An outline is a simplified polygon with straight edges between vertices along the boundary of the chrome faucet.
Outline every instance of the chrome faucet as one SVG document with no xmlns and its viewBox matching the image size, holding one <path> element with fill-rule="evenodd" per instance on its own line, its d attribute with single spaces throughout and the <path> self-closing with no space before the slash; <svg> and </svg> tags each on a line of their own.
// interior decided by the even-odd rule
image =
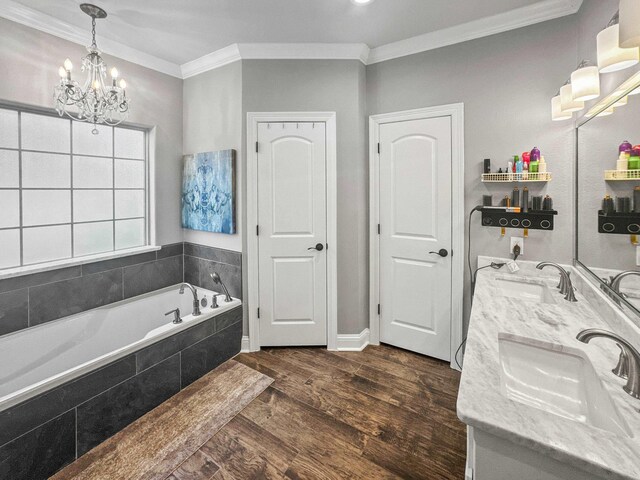
<svg viewBox="0 0 640 480">
<path fill-rule="evenodd" d="M 197 293 L 197 289 L 188 283 L 181 283 L 179 293 L 184 295 L 185 290 L 185 286 L 191 290 L 193 297 L 193 308 L 192 315 L 197 316 L 201 315 L 200 306 L 198 297 Z"/>
<path fill-rule="evenodd" d="M 570 277 L 570 273 L 566 271 L 563 267 L 557 264 L 549 262 L 541 262 L 535 267 L 540 270 L 548 266 L 551 266 L 559 270 L 560 274 L 560 282 L 558 285 L 561 294 L 565 295 L 564 299 L 571 302 L 577 302 L 575 295 L 574 288 L 571 281 Z"/>
<path fill-rule="evenodd" d="M 626 296 L 620 292 L 620 284 L 623 279 L 628 276 L 635 275 L 640 276 L 640 271 L 628 270 L 630 271 L 624 271 L 620 273 L 615 276 L 610 278 L 609 287 L 616 293 L 621 296 Z"/>
<path fill-rule="evenodd" d="M 622 351 L 618 365 L 613 372 L 620 376 L 627 375 L 627 383 L 622 389 L 636 399 L 640 399 L 640 353 L 629 343 L 615 333 L 600 329 L 588 329 L 580 332 L 576 338 L 583 343 L 587 343 L 593 338 L 598 337 L 607 338 L 617 342 Z"/>
<path fill-rule="evenodd" d="M 220 284 L 224 291 L 225 295 L 225 302 L 232 302 L 233 300 L 229 293 L 228 289 L 222 281 L 218 273 L 216 272 L 212 272 L 214 273 L 210 273 L 210 276 L 214 282 L 214 283 L 219 284 Z"/>
<path fill-rule="evenodd" d="M 180 324 L 183 321 L 181 317 L 180 309 L 176 307 L 176 309 L 170 311 L 164 314 L 166 316 L 174 314 L 174 319 L 172 323 L 176 324 Z"/>
</svg>

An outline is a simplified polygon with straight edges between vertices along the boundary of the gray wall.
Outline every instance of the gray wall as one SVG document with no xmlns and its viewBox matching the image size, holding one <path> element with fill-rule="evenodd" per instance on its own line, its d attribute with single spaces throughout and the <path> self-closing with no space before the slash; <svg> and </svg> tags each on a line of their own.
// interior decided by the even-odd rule
<svg viewBox="0 0 640 480">
<path fill-rule="evenodd" d="M 366 159 L 364 84 L 365 68 L 361 62 L 346 60 L 247 60 L 243 62 L 243 119 L 247 112 L 294 111 L 337 111 L 338 240 L 338 330 L 340 334 L 359 333 L 368 326 L 368 198 L 367 194 L 368 170 Z"/>
<path fill-rule="evenodd" d="M 480 182 L 483 158 L 491 158 L 493 171 L 506 166 L 509 157 L 539 146 L 555 178 L 546 185 L 529 187 L 531 194 L 550 194 L 554 200 L 554 206 L 559 212 L 553 232 L 531 231 L 524 243 L 524 259 L 541 259 L 570 263 L 573 257 L 573 141 L 572 122 L 550 122 L 550 100 L 575 67 L 577 51 L 576 18 L 572 16 L 484 38 L 373 65 L 367 67 L 367 114 L 376 114 L 460 102 L 465 104 L 465 213 L 482 202 L 482 194 L 493 194 L 495 202 L 509 192 L 513 185 L 488 185 Z M 521 236 L 522 230 L 509 229 L 505 238 L 501 238 L 499 229 L 482 227 L 476 213 L 471 228 L 473 266 L 477 255 L 508 257 L 510 236 Z M 469 273 L 465 266 L 465 319 L 469 311 Z"/>
<path fill-rule="evenodd" d="M 244 192 L 241 181 L 244 176 L 242 138 L 243 121 L 242 112 L 242 62 L 236 62 L 222 67 L 184 80 L 184 145 L 183 150 L 185 154 L 230 149 L 237 150 L 236 188 L 237 234 L 230 235 L 184 230 L 184 241 L 236 251 L 242 251 L 243 214 L 244 210 Z"/>
<path fill-rule="evenodd" d="M 105 60 L 109 66 L 116 66 L 127 81 L 128 91 L 132 101 L 131 112 L 128 122 L 157 127 L 156 162 L 156 209 L 158 213 L 156 225 L 156 241 L 158 245 L 182 242 L 179 201 L 181 185 L 182 127 L 182 80 L 106 55 Z M 25 26 L 0 18 L 0 64 L 5 72 L 3 80 L 0 84 L 0 101 L 16 102 L 39 107 L 53 108 L 53 89 L 59 80 L 57 69 L 66 57 L 70 58 L 79 72 L 80 60 L 87 53 L 84 47 Z"/>
</svg>

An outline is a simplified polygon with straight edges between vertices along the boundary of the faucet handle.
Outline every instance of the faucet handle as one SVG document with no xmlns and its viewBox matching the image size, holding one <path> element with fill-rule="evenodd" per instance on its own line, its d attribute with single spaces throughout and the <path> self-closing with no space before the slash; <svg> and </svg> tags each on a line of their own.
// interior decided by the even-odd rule
<svg viewBox="0 0 640 480">
<path fill-rule="evenodd" d="M 177 308 L 175 309 L 165 313 L 165 317 L 166 316 L 173 314 L 174 316 L 173 324 L 178 324 L 182 322 L 183 321 L 181 317 L 180 310 L 181 309 Z"/>
</svg>

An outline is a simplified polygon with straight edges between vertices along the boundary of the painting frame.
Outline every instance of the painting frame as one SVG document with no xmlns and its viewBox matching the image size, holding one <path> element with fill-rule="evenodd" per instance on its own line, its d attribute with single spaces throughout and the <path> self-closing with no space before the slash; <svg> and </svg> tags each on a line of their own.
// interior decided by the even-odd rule
<svg viewBox="0 0 640 480">
<path fill-rule="evenodd" d="M 182 228 L 192 230 L 232 235 L 237 233 L 236 202 L 236 150 L 231 149 L 183 155 L 182 171 L 181 212 Z"/>
</svg>

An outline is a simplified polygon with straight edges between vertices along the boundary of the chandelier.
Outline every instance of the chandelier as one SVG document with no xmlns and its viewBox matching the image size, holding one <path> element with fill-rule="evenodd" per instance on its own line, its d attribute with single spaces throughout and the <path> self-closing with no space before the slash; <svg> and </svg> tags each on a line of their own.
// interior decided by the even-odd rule
<svg viewBox="0 0 640 480">
<path fill-rule="evenodd" d="M 108 17 L 106 11 L 94 5 L 84 3 L 80 5 L 81 10 L 92 18 L 92 43 L 87 49 L 88 53 L 82 60 L 81 71 L 87 74 L 83 87 L 72 78 L 73 63 L 67 58 L 59 69 L 60 81 L 54 91 L 55 108 L 60 116 L 66 115 L 73 120 L 94 123 L 93 134 L 99 134 L 95 124 L 117 125 L 125 120 L 129 109 L 129 100 L 126 96 L 126 83 L 124 79 L 119 79 L 119 74 L 116 68 L 110 70 L 111 82 L 107 81 L 106 74 L 107 68 L 97 47 L 95 28 L 97 19 L 102 19 Z"/>
</svg>

